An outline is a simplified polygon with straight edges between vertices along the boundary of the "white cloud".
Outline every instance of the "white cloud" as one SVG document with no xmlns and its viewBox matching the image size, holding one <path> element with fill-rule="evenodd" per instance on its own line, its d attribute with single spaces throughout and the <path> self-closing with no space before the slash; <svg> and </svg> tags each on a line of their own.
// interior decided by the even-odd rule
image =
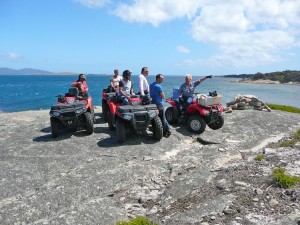
<svg viewBox="0 0 300 225">
<path fill-rule="evenodd" d="M 100 8 L 104 6 L 106 4 L 110 3 L 111 0 L 75 0 L 73 1 L 78 2 L 83 5 L 90 8 Z"/>
<path fill-rule="evenodd" d="M 189 52 L 190 54 L 190 50 L 186 47 L 182 46 L 178 46 L 176 47 L 177 51 L 188 54 Z"/>
<path fill-rule="evenodd" d="M 144 23 L 149 23 L 156 27 L 160 25 L 161 23 L 170 21 L 176 18 L 181 18 L 183 17 L 192 18 L 195 14 L 199 8 L 199 1 L 191 0 L 176 0 L 176 4 L 174 0 L 134 0 L 134 3 L 132 5 L 120 3 L 114 11 L 114 14 L 118 16 L 124 20 L 129 22 Z"/>
<path fill-rule="evenodd" d="M 15 61 L 13 62 L 19 61 L 24 58 L 23 57 L 21 54 L 20 54 L 13 52 L 7 52 L 9 53 L 2 54 L 1 53 L 0 58 L 6 61 Z"/>
<path fill-rule="evenodd" d="M 219 51 L 217 56 L 213 56 L 208 60 L 213 64 L 223 66 L 230 66 L 239 67 L 263 65 L 280 61 L 280 51 L 290 49 L 298 45 L 297 34 L 295 31 L 299 31 L 300 19 L 300 2 L 295 0 L 283 1 L 278 0 L 256 1 L 251 1 L 246 0 L 242 1 L 236 1 L 234 5 L 230 2 L 225 3 L 221 2 L 213 5 L 203 6 L 201 10 L 201 14 L 192 22 L 192 34 L 194 39 L 200 42 L 204 42 L 211 43 L 218 46 Z"/>
<path fill-rule="evenodd" d="M 156 27 L 163 23 L 173 20 L 183 18 L 188 18 L 191 22 L 191 31 L 192 37 L 196 42 L 207 43 L 216 47 L 217 51 L 217 55 L 211 57 L 208 62 L 223 66 L 230 66 L 241 67 L 248 66 L 263 65 L 280 61 L 282 52 L 300 46 L 299 35 L 300 37 L 300 0 L 294 0 L 220 0 L 176 0 L 176 4 L 174 0 L 135 0 L 130 4 L 122 3 L 117 6 L 114 13 L 125 21 L 139 23 L 149 23 Z M 177 50 L 184 52 L 184 48 Z"/>
</svg>

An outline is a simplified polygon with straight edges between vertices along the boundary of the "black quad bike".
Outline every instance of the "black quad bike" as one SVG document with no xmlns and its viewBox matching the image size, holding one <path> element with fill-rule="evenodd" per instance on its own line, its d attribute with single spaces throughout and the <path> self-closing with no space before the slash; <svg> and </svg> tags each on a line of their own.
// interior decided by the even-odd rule
<svg viewBox="0 0 300 225">
<path fill-rule="evenodd" d="M 129 99 L 129 105 L 122 105 L 120 99 L 115 95 L 107 98 L 108 109 L 107 113 L 107 117 L 109 129 L 116 130 L 116 135 L 118 143 L 124 143 L 125 141 L 126 130 L 129 129 L 136 131 L 144 131 L 151 127 L 153 134 L 153 138 L 156 140 L 161 140 L 163 136 L 163 128 L 162 123 L 158 115 L 159 113 L 156 104 L 150 104 L 149 99 L 145 97 L 141 99 L 140 96 L 135 96 Z"/>
<path fill-rule="evenodd" d="M 75 131 L 80 130 L 86 130 L 87 134 L 92 134 L 94 131 L 94 124 L 95 120 L 94 111 L 92 103 L 92 97 L 88 94 L 84 94 L 80 93 L 76 87 L 71 87 L 68 92 L 63 96 L 59 94 L 57 103 L 51 106 L 50 115 L 50 119 L 52 134 L 53 137 L 57 137 L 61 134 L 63 129 L 67 128 Z"/>
</svg>

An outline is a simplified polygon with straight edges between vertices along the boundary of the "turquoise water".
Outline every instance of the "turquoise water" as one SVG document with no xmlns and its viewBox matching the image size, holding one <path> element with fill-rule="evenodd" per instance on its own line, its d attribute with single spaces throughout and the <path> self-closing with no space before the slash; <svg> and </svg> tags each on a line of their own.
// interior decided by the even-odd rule
<svg viewBox="0 0 300 225">
<path fill-rule="evenodd" d="M 63 75 L 0 75 L 2 81 L 0 85 L 2 92 L 2 97 L 0 100 L 0 111 L 5 112 L 15 112 L 29 110 L 50 109 L 51 105 L 55 103 L 57 98 L 55 96 L 66 93 L 72 82 L 77 79 L 77 76 Z M 244 95 L 249 94 L 257 96 L 262 100 L 268 103 L 273 103 L 292 106 L 300 108 L 300 86 L 294 85 L 255 84 L 229 82 L 233 79 L 229 78 L 213 77 L 212 79 L 208 79 L 196 88 L 196 93 L 207 93 L 214 90 L 223 95 L 222 105 L 232 101 L 235 95 L 240 94 Z M 102 90 L 108 86 L 111 76 L 87 75 L 87 80 L 89 87 L 89 91 L 93 98 L 93 105 L 101 105 L 101 96 Z M 184 81 L 184 76 L 176 76 L 166 75 L 162 84 L 166 97 L 171 97 L 173 88 L 178 88 Z M 137 76 L 133 75 L 132 80 L 135 90 L 137 90 Z M 149 84 L 155 81 L 155 76 L 149 76 L 148 79 Z M 200 77 L 193 76 L 193 80 L 199 79 Z"/>
</svg>

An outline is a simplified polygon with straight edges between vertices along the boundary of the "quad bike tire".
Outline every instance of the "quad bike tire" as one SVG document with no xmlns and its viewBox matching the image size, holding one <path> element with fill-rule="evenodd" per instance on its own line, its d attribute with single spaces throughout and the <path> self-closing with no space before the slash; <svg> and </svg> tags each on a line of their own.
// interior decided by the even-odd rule
<svg viewBox="0 0 300 225">
<path fill-rule="evenodd" d="M 106 101 L 102 99 L 102 117 L 105 122 L 109 121 L 108 120 L 108 116 L 109 110 L 108 105 Z"/>
<path fill-rule="evenodd" d="M 90 112 L 86 112 L 84 113 L 86 125 L 86 131 L 88 134 L 92 134 L 94 131 L 94 125 L 92 115 Z"/>
<path fill-rule="evenodd" d="M 188 120 L 187 125 L 190 131 L 197 134 L 200 134 L 204 132 L 206 127 L 206 123 L 204 119 L 200 116 L 198 115 L 195 115 L 191 116 Z"/>
<path fill-rule="evenodd" d="M 115 126 L 113 120 L 113 116 L 111 112 L 109 110 L 107 113 L 107 121 L 108 119 L 107 123 L 108 121 L 109 130 L 115 130 Z"/>
<path fill-rule="evenodd" d="M 165 114 L 166 120 L 167 120 L 169 124 L 176 124 L 178 122 L 179 118 L 178 114 L 179 114 L 177 109 L 173 107 L 168 107 L 165 112 Z"/>
<path fill-rule="evenodd" d="M 116 137 L 118 142 L 120 143 L 124 143 L 125 141 L 125 136 L 126 132 L 125 127 L 125 122 L 121 119 L 117 119 L 116 124 Z"/>
<path fill-rule="evenodd" d="M 91 113 L 93 121 L 93 122 L 95 125 L 97 121 L 96 120 L 94 108 L 92 107 L 91 109 Z"/>
<path fill-rule="evenodd" d="M 161 140 L 163 136 L 163 126 L 160 118 L 158 117 L 160 116 L 156 116 L 152 119 L 151 124 L 152 122 L 153 134 L 153 138 L 156 140 Z"/>
<path fill-rule="evenodd" d="M 55 138 L 61 135 L 61 126 L 60 122 L 54 119 L 50 119 L 51 129 L 52 137 Z"/>
<path fill-rule="evenodd" d="M 208 124 L 208 127 L 214 130 L 220 129 L 224 124 L 224 117 L 223 115 L 219 115 L 218 118 L 218 120 L 216 122 Z"/>
</svg>

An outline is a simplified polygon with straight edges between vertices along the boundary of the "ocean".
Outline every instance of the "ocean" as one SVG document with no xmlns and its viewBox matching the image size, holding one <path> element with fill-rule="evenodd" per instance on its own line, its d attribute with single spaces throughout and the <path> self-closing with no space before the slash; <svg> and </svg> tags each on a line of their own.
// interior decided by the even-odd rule
<svg viewBox="0 0 300 225">
<path fill-rule="evenodd" d="M 71 83 L 76 80 L 78 76 L 74 75 L 0 75 L 1 80 L 0 87 L 2 91 L 2 98 L 0 98 L 0 112 L 14 112 L 30 110 L 50 109 L 51 105 L 55 103 L 57 99 L 57 95 L 67 93 Z M 294 85 L 256 84 L 231 82 L 232 78 L 224 78 L 215 76 L 211 79 L 207 79 L 196 88 L 196 93 L 207 93 L 215 90 L 223 96 L 222 103 L 224 106 L 228 102 L 232 101 L 237 94 L 248 95 L 254 95 L 267 103 L 271 103 L 292 106 L 300 108 L 300 85 Z M 101 105 L 101 96 L 102 90 L 108 86 L 111 76 L 101 75 L 87 75 L 87 82 L 89 86 L 89 92 L 93 99 L 93 104 L 97 106 Z M 178 88 L 184 81 L 184 76 L 165 75 L 164 81 L 162 85 L 167 98 L 172 96 L 173 88 Z M 131 78 L 134 88 L 137 93 L 137 75 L 133 75 Z M 147 77 L 149 84 L 156 80 L 154 75 Z M 202 77 L 193 76 L 193 81 Z"/>
</svg>

